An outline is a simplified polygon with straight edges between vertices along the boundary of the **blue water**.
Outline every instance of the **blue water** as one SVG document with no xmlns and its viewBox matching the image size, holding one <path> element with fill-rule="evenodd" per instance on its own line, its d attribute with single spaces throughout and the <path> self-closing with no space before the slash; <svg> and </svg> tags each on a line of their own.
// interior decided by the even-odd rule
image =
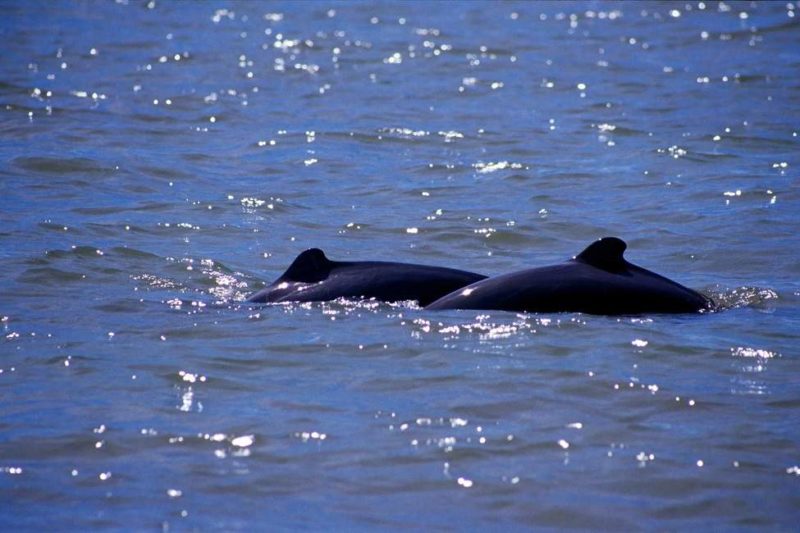
<svg viewBox="0 0 800 533">
<path fill-rule="evenodd" d="M 160 2 L 3 2 L 0 6 L 0 330 L 0 526 L 1 530 L 504 529 L 794 529 L 800 501 L 800 156 L 800 7 L 793 2 L 748 3 L 354 3 Z M 403 260 L 496 274 L 565 260 L 606 234 L 628 241 L 627 259 L 712 296 L 724 310 L 707 315 L 610 318 L 577 314 L 523 315 L 502 312 L 424 311 L 410 303 L 342 302 L 252 308 L 242 300 L 278 276 L 301 250 L 319 246 L 334 260 Z"/>
</svg>

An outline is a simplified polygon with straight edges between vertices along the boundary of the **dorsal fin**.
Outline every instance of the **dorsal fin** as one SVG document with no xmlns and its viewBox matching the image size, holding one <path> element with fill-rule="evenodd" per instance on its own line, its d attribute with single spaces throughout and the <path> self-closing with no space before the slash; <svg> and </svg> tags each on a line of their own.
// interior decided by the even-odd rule
<svg viewBox="0 0 800 533">
<path fill-rule="evenodd" d="M 280 279 L 287 280 L 311 283 L 321 281 L 327 278 L 332 267 L 332 262 L 328 260 L 323 251 L 316 248 L 311 248 L 299 254 Z"/>
<path fill-rule="evenodd" d="M 628 245 L 621 239 L 614 237 L 606 237 L 598 240 L 593 243 L 575 257 L 575 260 L 588 264 L 597 268 L 612 272 L 617 272 L 624 269 L 626 264 L 623 254 Z"/>
</svg>

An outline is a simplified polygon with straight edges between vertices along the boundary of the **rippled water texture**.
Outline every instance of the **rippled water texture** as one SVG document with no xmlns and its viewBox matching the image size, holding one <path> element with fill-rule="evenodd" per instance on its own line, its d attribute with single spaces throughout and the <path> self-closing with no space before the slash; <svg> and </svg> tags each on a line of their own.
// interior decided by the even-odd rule
<svg viewBox="0 0 800 533">
<path fill-rule="evenodd" d="M 174 2 L 134 0 L 114 2 L 0 2 L 0 330 L 0 529 L 406 529 L 584 528 L 665 530 L 796 529 L 800 497 L 800 187 L 800 7 L 794 2 L 746 3 L 446 3 Z M 424 311 L 408 303 L 345 302 L 257 307 L 242 303 L 246 296 L 277 277 L 301 250 L 319 246 L 334 260 L 395 260 L 446 266 L 493 274 L 562 261 L 605 234 L 626 239 L 629 260 L 711 295 L 725 310 L 705 315 L 627 317 Z"/>
</svg>

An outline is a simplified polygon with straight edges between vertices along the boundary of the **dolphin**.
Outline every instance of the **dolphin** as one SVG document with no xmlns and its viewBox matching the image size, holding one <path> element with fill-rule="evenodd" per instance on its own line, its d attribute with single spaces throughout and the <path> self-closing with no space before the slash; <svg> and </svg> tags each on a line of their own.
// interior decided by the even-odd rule
<svg viewBox="0 0 800 533">
<path fill-rule="evenodd" d="M 515 311 L 520 312 L 578 312 L 602 315 L 634 315 L 650 313 L 691 313 L 711 310 L 714 304 L 709 298 L 662 276 L 630 263 L 622 256 L 628 245 L 617 237 L 607 237 L 595 241 L 579 254 L 564 263 L 519 271 L 485 279 L 455 291 L 424 307 L 430 310 L 458 309 Z"/>
<path fill-rule="evenodd" d="M 270 285 L 250 296 L 248 302 L 261 303 L 328 301 L 341 297 L 362 298 L 372 298 L 383 301 L 397 301 L 416 300 L 422 307 L 453 291 L 486 278 L 486 276 L 470 272 L 433 266 L 388 262 L 341 262 L 329 260 L 322 250 L 314 248 L 302 252 L 282 275 Z"/>
</svg>

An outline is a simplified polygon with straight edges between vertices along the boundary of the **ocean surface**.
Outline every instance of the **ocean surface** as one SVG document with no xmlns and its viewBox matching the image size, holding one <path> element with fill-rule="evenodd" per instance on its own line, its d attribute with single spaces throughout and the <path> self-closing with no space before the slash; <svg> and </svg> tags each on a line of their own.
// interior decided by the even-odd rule
<svg viewBox="0 0 800 533">
<path fill-rule="evenodd" d="M 0 2 L 0 526 L 1 530 L 563 530 L 797 530 L 800 493 L 800 7 L 797 2 L 557 2 L 169 2 L 160 0 L 27 2 Z M 709 314 L 635 317 L 423 310 L 413 304 L 352 301 L 270 306 L 245 304 L 246 296 L 278 277 L 302 250 L 319 246 L 333 259 L 407 261 L 498 274 L 567 260 L 596 239 L 612 234 L 628 241 L 627 259 L 713 297 L 721 309 Z"/>
</svg>

